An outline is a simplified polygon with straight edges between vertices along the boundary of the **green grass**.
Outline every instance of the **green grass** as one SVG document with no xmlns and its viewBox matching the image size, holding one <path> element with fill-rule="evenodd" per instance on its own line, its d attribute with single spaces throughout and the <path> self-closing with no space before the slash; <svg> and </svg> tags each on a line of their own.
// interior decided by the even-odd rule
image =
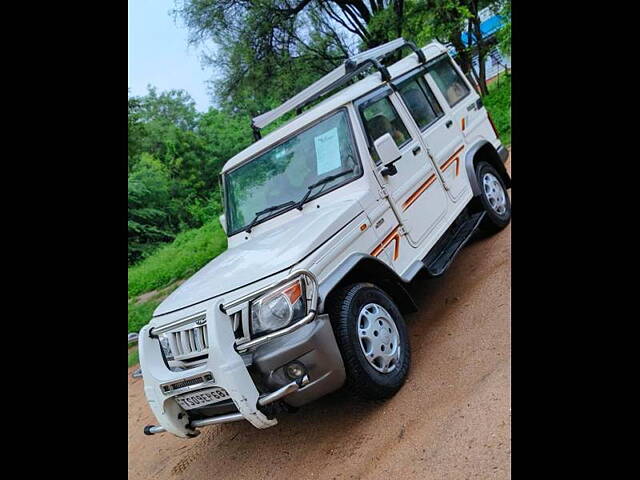
<svg viewBox="0 0 640 480">
<path fill-rule="evenodd" d="M 128 306 L 128 332 L 139 332 L 142 327 L 148 323 L 151 319 L 153 312 L 163 299 L 153 299 L 139 304 L 137 304 L 133 301 L 130 302 Z"/>
<path fill-rule="evenodd" d="M 174 241 L 160 248 L 141 262 L 129 268 L 128 273 L 128 294 L 130 298 L 146 292 L 166 286 L 177 280 L 190 276 L 227 248 L 227 238 L 218 221 L 216 220 L 197 229 L 188 230 L 177 235 Z M 130 311 L 130 327 L 131 325 L 131 309 Z"/>
<path fill-rule="evenodd" d="M 129 352 L 128 357 L 128 367 L 130 367 L 139 364 L 139 356 L 137 347 L 136 347 Z"/>
<path fill-rule="evenodd" d="M 482 99 L 484 104 L 491 115 L 503 145 L 508 146 L 511 144 L 511 77 L 502 73 L 499 80 L 495 80 L 488 86 L 489 94 Z"/>
</svg>

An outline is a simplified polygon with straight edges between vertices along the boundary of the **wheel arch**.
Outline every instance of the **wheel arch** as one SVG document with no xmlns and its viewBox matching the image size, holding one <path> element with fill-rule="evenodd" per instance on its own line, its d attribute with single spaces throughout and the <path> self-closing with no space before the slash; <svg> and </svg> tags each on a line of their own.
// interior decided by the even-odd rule
<svg viewBox="0 0 640 480">
<path fill-rule="evenodd" d="M 506 188 L 511 188 L 511 178 L 501 160 L 500 156 L 494 146 L 488 141 L 483 139 L 475 143 L 466 153 L 464 163 L 472 189 L 474 197 L 480 195 L 481 191 L 480 186 L 478 183 L 475 168 L 478 162 L 485 161 L 494 167 L 501 177 L 505 184 Z"/>
<path fill-rule="evenodd" d="M 341 288 L 348 285 L 361 282 L 370 283 L 377 286 L 386 292 L 396 304 L 402 313 L 408 313 L 417 311 L 417 307 L 410 293 L 406 290 L 404 281 L 388 266 L 380 260 L 370 255 L 359 253 L 354 253 L 348 257 L 330 274 L 319 284 L 319 312 L 325 312 L 327 307 Z"/>
</svg>

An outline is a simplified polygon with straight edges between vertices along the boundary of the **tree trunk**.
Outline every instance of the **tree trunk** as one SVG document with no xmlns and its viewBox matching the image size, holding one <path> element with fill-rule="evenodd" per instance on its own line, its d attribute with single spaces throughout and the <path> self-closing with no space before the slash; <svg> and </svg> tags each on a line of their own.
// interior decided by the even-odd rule
<svg viewBox="0 0 640 480">
<path fill-rule="evenodd" d="M 402 37 L 403 15 L 404 5 L 404 0 L 395 0 L 394 5 L 395 12 L 396 14 L 397 38 Z"/>
<path fill-rule="evenodd" d="M 454 47 L 457 53 L 457 56 L 459 60 L 458 62 L 465 75 L 471 71 L 471 59 L 468 50 L 463 43 L 460 36 L 462 32 L 458 31 L 454 31 L 451 36 L 450 42 Z"/>
<path fill-rule="evenodd" d="M 471 71 L 471 75 L 473 78 L 475 83 L 474 87 L 475 86 L 477 93 L 482 94 L 482 92 L 479 85 L 480 84 L 478 75 L 472 65 Z"/>
<path fill-rule="evenodd" d="M 473 26 L 474 35 L 476 39 L 476 43 L 478 58 L 479 69 L 478 76 L 478 81 L 482 95 L 488 95 L 488 90 L 486 82 L 486 69 L 485 64 L 486 54 L 486 50 L 480 26 L 481 22 L 478 13 L 478 6 L 477 1 L 471 1 L 471 9 L 473 17 L 469 19 L 470 27 Z"/>
</svg>

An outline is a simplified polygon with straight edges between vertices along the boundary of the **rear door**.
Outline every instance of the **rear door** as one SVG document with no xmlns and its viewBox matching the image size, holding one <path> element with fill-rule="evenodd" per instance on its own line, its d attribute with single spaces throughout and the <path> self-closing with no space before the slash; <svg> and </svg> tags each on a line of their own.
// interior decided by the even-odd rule
<svg viewBox="0 0 640 480">
<path fill-rule="evenodd" d="M 444 219 L 447 209 L 447 197 L 435 165 L 429 158 L 419 133 L 410 122 L 399 97 L 388 88 L 368 96 L 356 103 L 366 136 L 371 157 L 376 166 L 377 178 L 386 191 L 393 208 L 403 225 L 411 244 L 418 245 L 430 231 Z M 395 162 L 397 173 L 391 176 L 383 176 L 378 173 L 383 168 L 373 147 L 374 141 L 385 133 L 389 133 L 395 141 L 401 153 L 401 159 Z"/>
<path fill-rule="evenodd" d="M 422 137 L 433 159 L 445 185 L 454 201 L 457 199 L 465 182 L 460 181 L 463 177 L 460 167 L 463 141 L 460 131 L 455 128 L 450 115 L 442 108 L 425 79 L 424 71 L 398 82 L 398 91 L 407 109 Z"/>
<path fill-rule="evenodd" d="M 428 63 L 427 75 L 421 76 L 419 83 L 431 92 L 431 96 L 440 106 L 444 113 L 443 121 L 438 121 L 434 127 L 423 132 L 426 140 L 432 148 L 446 183 L 453 198 L 458 198 L 468 187 L 468 181 L 462 160 L 467 141 L 467 134 L 474 131 L 478 124 L 486 118 L 486 114 L 480 111 L 479 97 L 470 85 L 457 66 L 448 55 L 444 55 Z"/>
</svg>

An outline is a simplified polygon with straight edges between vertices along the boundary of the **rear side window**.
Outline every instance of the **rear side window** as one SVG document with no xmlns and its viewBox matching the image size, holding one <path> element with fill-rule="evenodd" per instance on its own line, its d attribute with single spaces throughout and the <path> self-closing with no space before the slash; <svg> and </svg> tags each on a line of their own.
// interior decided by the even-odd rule
<svg viewBox="0 0 640 480">
<path fill-rule="evenodd" d="M 433 65 L 430 69 L 430 73 L 435 82 L 451 108 L 468 95 L 470 91 L 466 84 L 452 64 L 449 58 L 445 57 Z"/>
<path fill-rule="evenodd" d="M 443 112 L 429 88 L 422 80 L 415 79 L 405 83 L 400 86 L 399 91 L 404 101 L 412 116 L 422 131 L 438 118 L 443 115 Z"/>
</svg>

